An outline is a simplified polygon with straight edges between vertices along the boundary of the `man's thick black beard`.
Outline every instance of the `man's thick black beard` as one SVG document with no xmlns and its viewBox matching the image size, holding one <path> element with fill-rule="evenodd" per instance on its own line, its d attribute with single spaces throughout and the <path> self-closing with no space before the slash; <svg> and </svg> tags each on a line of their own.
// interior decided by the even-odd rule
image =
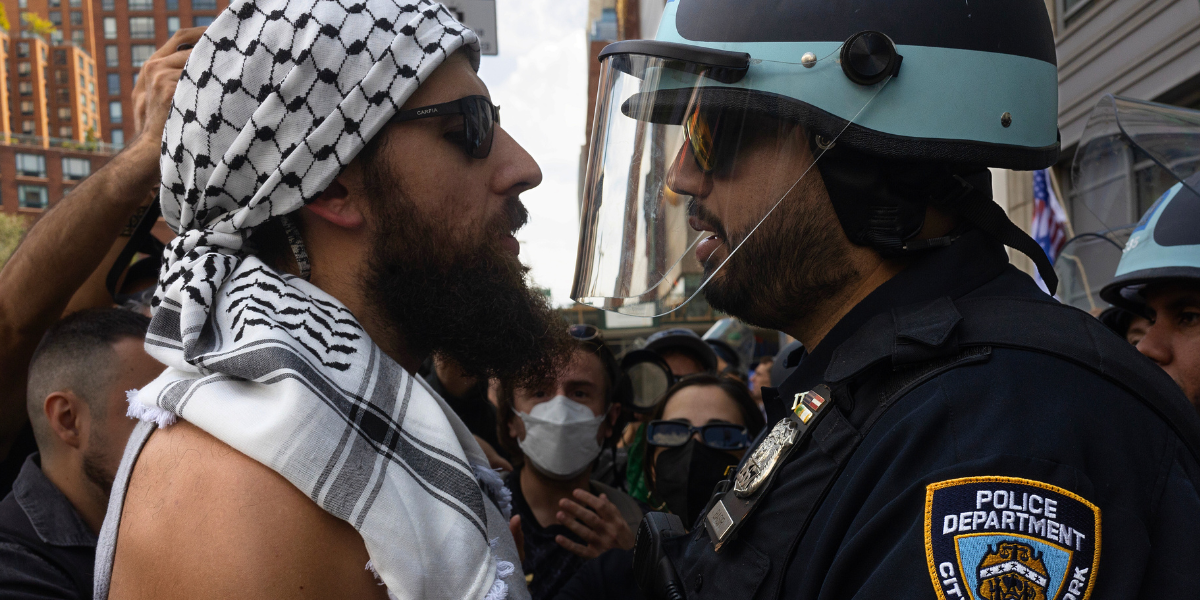
<svg viewBox="0 0 1200 600">
<path fill-rule="evenodd" d="M 500 245 L 500 237 L 524 223 L 524 210 L 516 200 L 509 200 L 505 222 L 492 224 L 471 239 L 479 241 L 471 247 L 456 239 L 451 228 L 424 217 L 402 192 L 403 186 L 385 173 L 369 170 L 367 186 L 375 201 L 376 223 L 366 288 L 377 309 L 411 352 L 421 356 L 438 355 L 453 360 L 469 374 L 481 378 L 496 378 L 518 385 L 537 383 L 554 374 L 564 357 L 570 355 L 570 338 L 561 317 L 553 310 L 547 298 L 526 283 L 527 268 Z"/>
<path fill-rule="evenodd" d="M 759 327 L 782 330 L 802 320 L 830 298 L 834 297 L 860 276 L 859 270 L 845 261 L 850 243 L 843 233 L 832 206 L 820 191 L 824 188 L 819 178 L 810 174 L 791 197 L 787 198 L 738 249 L 704 288 L 705 297 L 712 307 Z"/>
</svg>

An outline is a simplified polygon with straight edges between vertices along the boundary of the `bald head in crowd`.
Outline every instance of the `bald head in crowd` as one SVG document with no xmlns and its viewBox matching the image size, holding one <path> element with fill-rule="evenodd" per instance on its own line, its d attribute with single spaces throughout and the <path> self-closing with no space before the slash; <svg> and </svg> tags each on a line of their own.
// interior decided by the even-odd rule
<svg viewBox="0 0 1200 600">
<path fill-rule="evenodd" d="M 100 309 L 80 312 L 67 317 L 48 330 L 32 357 L 28 377 L 27 409 L 39 451 L 43 473 L 67 497 L 93 531 L 99 531 L 107 504 L 108 495 L 127 440 L 137 422 L 126 416 L 126 391 L 141 388 L 165 368 L 145 352 L 143 345 L 149 318 L 121 309 Z"/>
</svg>

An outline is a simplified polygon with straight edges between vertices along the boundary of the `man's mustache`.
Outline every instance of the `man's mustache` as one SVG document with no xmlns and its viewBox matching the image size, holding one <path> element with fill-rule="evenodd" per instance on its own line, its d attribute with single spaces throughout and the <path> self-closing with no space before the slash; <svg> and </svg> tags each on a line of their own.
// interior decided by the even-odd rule
<svg viewBox="0 0 1200 600">
<path fill-rule="evenodd" d="M 519 198 L 513 197 L 506 199 L 505 204 L 501 218 L 501 222 L 509 233 L 514 235 L 527 224 L 529 217 L 528 211 Z"/>
<path fill-rule="evenodd" d="M 714 228 L 714 232 L 728 244 L 731 241 L 720 218 L 695 200 L 695 198 L 690 198 L 687 202 L 687 215 L 690 217 L 695 217 Z"/>
</svg>

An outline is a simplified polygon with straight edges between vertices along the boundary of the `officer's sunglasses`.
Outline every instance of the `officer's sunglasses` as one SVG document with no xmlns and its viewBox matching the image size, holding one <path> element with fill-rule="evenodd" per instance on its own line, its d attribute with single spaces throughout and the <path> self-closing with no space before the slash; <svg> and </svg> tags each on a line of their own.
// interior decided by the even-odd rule
<svg viewBox="0 0 1200 600">
<path fill-rule="evenodd" d="M 462 114 L 463 128 L 461 132 L 453 132 L 447 135 L 447 139 L 460 145 L 470 158 L 484 159 L 488 157 L 493 144 L 495 125 L 499 123 L 499 107 L 494 105 L 486 96 L 474 95 L 449 102 L 406 110 L 396 113 L 390 120 L 393 124 L 426 118 Z"/>
<path fill-rule="evenodd" d="M 701 443 L 711 448 L 719 450 L 741 450 L 749 447 L 750 443 L 746 427 L 733 424 L 710 424 L 696 427 L 684 422 L 668 420 L 655 420 L 648 424 L 646 432 L 647 443 L 652 446 L 661 447 L 677 447 L 685 445 L 692 436 L 699 433 Z"/>
</svg>

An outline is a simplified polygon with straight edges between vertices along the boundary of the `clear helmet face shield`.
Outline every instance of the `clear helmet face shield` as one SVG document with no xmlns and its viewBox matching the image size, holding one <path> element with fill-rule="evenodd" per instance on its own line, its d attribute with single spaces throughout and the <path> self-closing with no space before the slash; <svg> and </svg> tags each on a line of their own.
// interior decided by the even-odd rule
<svg viewBox="0 0 1200 600">
<path fill-rule="evenodd" d="M 1200 169 L 1200 111 L 1111 96 L 1103 97 L 1092 112 L 1078 145 L 1071 173 L 1071 189 L 1068 194 L 1076 236 L 1065 246 L 1055 265 L 1061 281 L 1060 296 L 1064 302 L 1088 310 L 1107 305 L 1098 298 L 1101 288 L 1112 280 L 1131 233 L 1156 202 L 1177 185 L 1193 187 L 1185 181 Z"/>
<path fill-rule="evenodd" d="M 820 93 L 820 88 L 846 84 L 841 59 L 853 39 L 826 56 L 805 55 L 795 63 L 745 58 L 745 67 L 719 61 L 701 62 L 632 52 L 603 55 L 596 112 L 584 184 L 580 240 L 572 299 L 589 306 L 639 316 L 660 316 L 681 307 L 721 272 L 752 235 L 771 228 L 763 223 L 786 201 L 798 201 L 817 161 L 882 90 L 895 72 L 878 65 L 880 77 L 850 86 L 850 93 Z M 822 98 L 822 111 L 794 99 L 810 96 L 809 89 Z M 820 121 L 821 131 L 803 124 Z"/>
</svg>

